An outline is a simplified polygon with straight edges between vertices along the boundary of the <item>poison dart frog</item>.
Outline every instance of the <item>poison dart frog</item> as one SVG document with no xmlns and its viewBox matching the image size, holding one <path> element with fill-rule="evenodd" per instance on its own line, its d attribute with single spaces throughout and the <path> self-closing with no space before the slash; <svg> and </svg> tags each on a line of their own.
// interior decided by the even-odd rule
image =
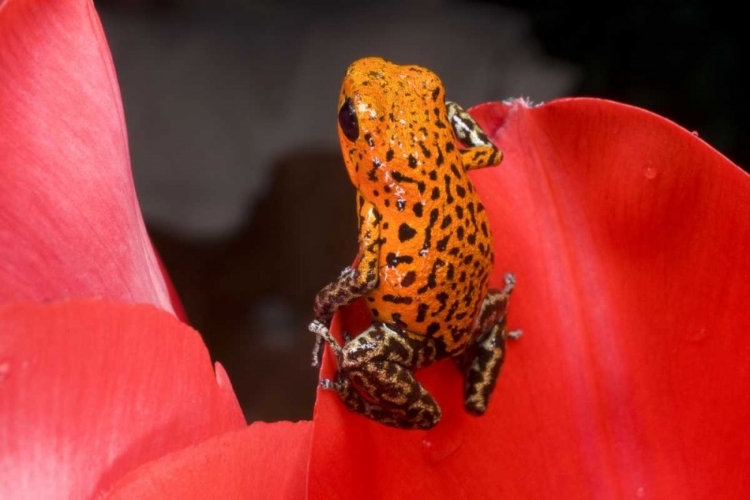
<svg viewBox="0 0 750 500">
<path fill-rule="evenodd" d="M 498 165 L 503 156 L 470 115 L 457 104 L 445 100 L 444 85 L 434 72 L 418 66 L 402 66 L 374 57 L 357 60 L 347 70 L 338 102 L 338 133 L 348 175 L 355 188 L 359 223 L 359 250 L 356 262 L 316 295 L 310 331 L 317 335 L 312 364 L 318 366 L 324 340 L 329 344 L 337 362 L 337 372 L 332 380 L 321 380 L 322 388 L 335 390 L 349 410 L 393 427 L 408 429 L 430 429 L 441 420 L 441 408 L 412 372 L 444 358 L 452 358 L 465 375 L 464 405 L 469 414 L 484 415 L 504 360 L 506 337 L 517 338 L 520 332 L 506 332 L 506 309 L 516 279 L 506 273 L 504 289 L 489 289 L 488 284 L 493 265 L 493 240 L 487 214 L 466 171 Z M 372 316 L 372 324 L 364 332 L 340 345 L 328 330 L 334 312 L 363 296 Z"/>
</svg>

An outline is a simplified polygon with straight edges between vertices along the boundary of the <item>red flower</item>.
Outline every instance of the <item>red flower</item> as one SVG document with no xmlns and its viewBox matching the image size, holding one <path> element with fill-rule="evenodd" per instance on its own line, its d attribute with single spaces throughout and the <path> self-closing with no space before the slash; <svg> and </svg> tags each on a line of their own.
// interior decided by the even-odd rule
<svg viewBox="0 0 750 500">
<path fill-rule="evenodd" d="M 178 301 L 170 299 L 170 289 L 144 227 L 133 188 L 120 97 L 112 63 L 96 12 L 90 2 L 11 0 L 0 5 L 0 498 L 100 498 L 130 471 L 159 457 L 164 464 L 175 458 L 166 454 L 198 443 L 202 457 L 220 449 L 222 461 L 237 456 L 248 469 L 231 471 L 240 482 L 249 470 L 262 470 L 253 464 L 275 450 L 271 443 L 288 443 L 284 450 L 303 449 L 305 466 L 310 424 L 279 426 L 272 432 L 260 424 L 247 427 L 223 367 L 217 364 L 214 370 L 200 336 L 172 315 L 182 313 Z M 252 475 L 247 491 L 278 491 L 280 475 L 293 470 L 280 459 L 277 474 Z M 236 446 L 233 453 L 223 453 L 228 436 Z M 153 476 L 149 483 L 156 488 L 161 476 Z"/>
<path fill-rule="evenodd" d="M 199 336 L 171 314 L 176 307 L 144 229 L 133 191 L 118 89 L 109 53 L 90 1 L 8 0 L 0 8 L 0 304 L 0 409 L 0 497 L 125 498 L 620 498 L 740 498 L 750 495 L 746 469 L 750 447 L 750 313 L 743 305 L 750 292 L 750 219 L 744 214 L 750 200 L 750 178 L 698 138 L 657 115 L 619 104 L 591 99 L 563 100 L 532 108 L 521 102 L 485 104 L 471 111 L 506 154 L 501 167 L 471 173 L 497 236 L 495 284 L 507 270 L 518 275 L 510 310 L 510 327 L 524 329 L 522 340 L 512 343 L 489 413 L 478 419 L 463 412 L 459 375 L 450 363 L 441 363 L 418 374 L 443 407 L 443 422 L 430 432 L 396 431 L 347 412 L 334 393 L 320 391 L 313 422 L 246 425 L 222 367 L 214 372 Z M 367 319 L 355 305 L 336 317 L 334 330 L 362 328 Z M 332 373 L 331 359 L 325 358 L 323 376 Z"/>
<path fill-rule="evenodd" d="M 740 498 L 750 494 L 747 477 L 750 405 L 750 309 L 744 304 L 750 292 L 750 219 L 746 214 L 750 201 L 750 177 L 699 139 L 665 119 L 642 110 L 603 100 L 569 99 L 531 108 L 522 102 L 485 104 L 471 111 L 506 155 L 501 167 L 471 173 L 488 212 L 496 239 L 494 282 L 501 285 L 503 272 L 515 271 L 518 284 L 509 308 L 509 328 L 523 328 L 524 337 L 508 346 L 508 356 L 488 414 L 476 419 L 462 410 L 461 381 L 452 365 L 444 363 L 423 371 L 421 378 L 443 407 L 444 422 L 428 433 L 401 433 L 344 413 L 334 394 L 320 392 L 315 417 L 308 493 L 314 498 L 405 498 L 416 493 L 429 498 Z M 352 464 L 336 485 L 327 480 L 341 463 Z M 352 315 L 346 329 L 354 332 L 363 320 Z"/>
<path fill-rule="evenodd" d="M 97 14 L 86 2 L 10 0 L 0 6 L 0 131 L 0 199 L 2 203 L 0 242 L 0 301 L 22 300 L 45 301 L 66 298 L 98 296 L 122 301 L 149 303 L 172 312 L 167 286 L 145 230 L 133 188 L 121 102 L 115 74 Z"/>
</svg>

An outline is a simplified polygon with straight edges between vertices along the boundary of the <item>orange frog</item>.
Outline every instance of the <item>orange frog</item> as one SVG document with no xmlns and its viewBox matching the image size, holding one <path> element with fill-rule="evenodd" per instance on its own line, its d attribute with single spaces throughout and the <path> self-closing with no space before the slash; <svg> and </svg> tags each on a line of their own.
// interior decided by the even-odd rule
<svg viewBox="0 0 750 500">
<path fill-rule="evenodd" d="M 446 101 L 442 82 L 432 71 L 416 66 L 399 66 L 376 57 L 355 61 L 347 70 L 339 99 L 338 132 L 348 174 L 357 191 L 359 222 L 359 252 L 355 267 L 345 269 L 337 280 L 324 287 L 316 297 L 311 331 L 317 335 L 313 366 L 318 365 L 323 339 L 331 346 L 339 368 L 333 380 L 321 380 L 323 388 L 335 390 L 349 409 L 387 425 L 408 429 L 429 429 L 441 419 L 441 408 L 413 375 L 413 371 L 450 356 L 465 373 L 465 409 L 476 416 L 485 412 L 503 362 L 506 336 L 516 338 L 520 332 L 506 333 L 506 310 L 515 277 L 507 273 L 503 290 L 487 289 L 493 263 L 493 239 L 484 208 L 466 171 L 499 164 L 503 156 L 468 113 L 455 103 Z M 370 328 L 340 346 L 328 330 L 334 312 L 363 296 L 374 318 Z"/>
</svg>

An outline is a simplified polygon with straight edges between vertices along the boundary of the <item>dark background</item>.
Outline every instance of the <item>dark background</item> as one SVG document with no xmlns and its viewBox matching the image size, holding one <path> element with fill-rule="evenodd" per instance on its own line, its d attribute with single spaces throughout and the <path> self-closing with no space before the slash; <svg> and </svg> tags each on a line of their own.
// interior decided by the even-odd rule
<svg viewBox="0 0 750 500">
<path fill-rule="evenodd" d="M 191 324 L 202 334 L 212 355 L 226 367 L 248 421 L 311 418 L 317 374 L 309 365 L 313 337 L 306 329 L 315 292 L 351 262 L 357 248 L 353 196 L 336 144 L 335 109 L 338 83 L 351 57 L 350 38 L 362 21 L 352 4 L 333 1 L 305 7 L 300 3 L 181 0 L 104 0 L 96 1 L 111 48 L 122 91 L 136 184 L 149 231 L 185 306 Z M 411 18 L 426 43 L 397 62 L 422 64 L 436 70 L 457 93 L 466 90 L 463 105 L 524 95 L 536 102 L 558 96 L 591 96 L 611 99 L 649 109 L 693 131 L 739 165 L 750 165 L 750 152 L 744 137 L 748 116 L 744 82 L 743 19 L 715 2 L 685 1 L 672 7 L 650 8 L 650 2 L 612 4 L 611 12 L 598 12 L 574 1 L 557 8 L 542 2 L 401 2 L 367 15 L 376 37 L 371 50 L 365 38 L 357 57 L 379 54 L 381 42 L 389 40 L 397 18 L 408 31 Z M 330 96 L 317 97 L 324 111 L 296 112 L 294 82 L 316 45 L 300 34 L 312 26 L 320 27 L 326 49 L 312 84 L 330 86 Z M 456 68 L 468 77 L 451 76 L 451 68 L 472 63 L 466 48 L 481 46 L 486 32 L 461 14 L 475 10 L 489 25 L 497 15 L 498 31 L 513 33 L 500 42 L 488 36 L 486 46 L 494 48 L 483 58 L 507 83 L 467 91 L 481 67 Z M 239 215 L 231 225 L 215 210 L 195 223 L 184 207 L 201 206 L 211 194 L 238 207 Z M 170 44 L 195 44 L 195 59 L 175 60 L 186 53 Z M 428 43 L 456 26 L 444 47 Z M 244 184 L 247 192 L 235 204 L 233 187 Z M 263 149 L 270 140 L 280 140 L 291 146 Z M 192 125 L 185 117 L 197 117 L 195 109 L 208 111 Z M 442 13 L 429 34 L 435 10 Z M 244 81 L 254 82 L 243 98 Z M 159 203 L 185 195 L 179 203 Z M 464 32 L 468 45 L 459 43 Z"/>
<path fill-rule="evenodd" d="M 584 74 L 572 95 L 602 97 L 642 107 L 673 120 L 685 128 L 697 131 L 702 138 L 740 166 L 750 165 L 750 152 L 744 131 L 748 130 L 750 105 L 746 95 L 747 82 L 745 71 L 749 60 L 746 46 L 748 26 L 746 17 L 725 3 L 700 0 L 687 0 L 671 6 L 654 2 L 613 3 L 606 9 L 592 9 L 589 2 L 566 2 L 566 8 L 550 7 L 548 2 L 501 2 L 506 6 L 513 7 L 529 14 L 533 20 L 533 32 L 548 54 L 575 64 Z"/>
</svg>

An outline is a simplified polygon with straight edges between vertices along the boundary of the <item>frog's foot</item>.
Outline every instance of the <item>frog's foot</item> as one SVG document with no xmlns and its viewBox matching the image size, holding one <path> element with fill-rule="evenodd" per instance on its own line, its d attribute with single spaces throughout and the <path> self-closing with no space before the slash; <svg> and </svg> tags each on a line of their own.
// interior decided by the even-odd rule
<svg viewBox="0 0 750 500">
<path fill-rule="evenodd" d="M 495 387 L 504 361 L 506 338 L 518 339 L 522 333 L 518 330 L 506 332 L 506 312 L 511 293 L 515 285 L 515 276 L 509 273 L 505 277 L 505 286 L 503 290 L 489 290 L 478 315 L 474 328 L 477 336 L 474 344 L 456 358 L 456 362 L 465 373 L 464 400 L 464 406 L 469 413 L 480 416 L 486 412 L 490 398 Z"/>
<path fill-rule="evenodd" d="M 352 411 L 368 417 L 390 426 L 406 429 L 429 429 L 438 423 L 441 417 L 441 411 L 435 400 L 413 376 L 412 370 L 417 358 L 415 351 L 420 347 L 402 333 L 392 330 L 382 323 L 376 323 L 367 330 L 346 344 L 341 351 L 338 374 L 334 382 L 326 382 L 330 387 L 337 391 L 345 405 Z"/>
<path fill-rule="evenodd" d="M 316 334 L 316 339 L 312 355 L 312 366 L 315 367 L 319 366 L 324 346 L 322 341 L 325 340 L 330 346 L 337 358 L 340 359 L 342 350 L 335 338 L 331 334 L 328 328 L 321 322 L 316 320 L 315 320 L 309 324 L 309 331 Z"/>
<path fill-rule="evenodd" d="M 503 157 L 502 153 L 492 142 L 471 115 L 459 105 L 450 101 L 446 101 L 447 115 L 455 135 L 466 148 L 461 151 L 463 165 L 466 171 L 500 164 Z"/>
<path fill-rule="evenodd" d="M 515 276 L 508 272 L 505 276 L 505 285 L 502 290 L 494 289 L 488 290 L 487 294 L 482 304 L 473 327 L 475 334 L 475 338 L 482 337 L 492 330 L 494 326 L 500 322 L 504 322 L 508 304 L 512 292 L 515 286 Z"/>
<path fill-rule="evenodd" d="M 516 279 L 514 273 L 505 273 L 505 286 L 501 292 L 500 290 L 500 294 L 505 297 L 505 306 L 507 309 L 507 303 L 509 300 L 512 292 L 515 287 Z M 522 335 L 522 330 L 515 330 L 511 331 L 506 331 L 504 336 L 511 339 L 516 340 L 520 339 Z"/>
<path fill-rule="evenodd" d="M 476 415 L 482 415 L 486 412 L 490 398 L 495 388 L 504 359 L 505 349 L 505 338 L 503 334 L 503 325 L 497 324 L 491 332 L 478 342 L 473 350 L 474 356 L 469 365 L 465 376 L 464 397 L 464 407 L 470 413 Z"/>
</svg>

